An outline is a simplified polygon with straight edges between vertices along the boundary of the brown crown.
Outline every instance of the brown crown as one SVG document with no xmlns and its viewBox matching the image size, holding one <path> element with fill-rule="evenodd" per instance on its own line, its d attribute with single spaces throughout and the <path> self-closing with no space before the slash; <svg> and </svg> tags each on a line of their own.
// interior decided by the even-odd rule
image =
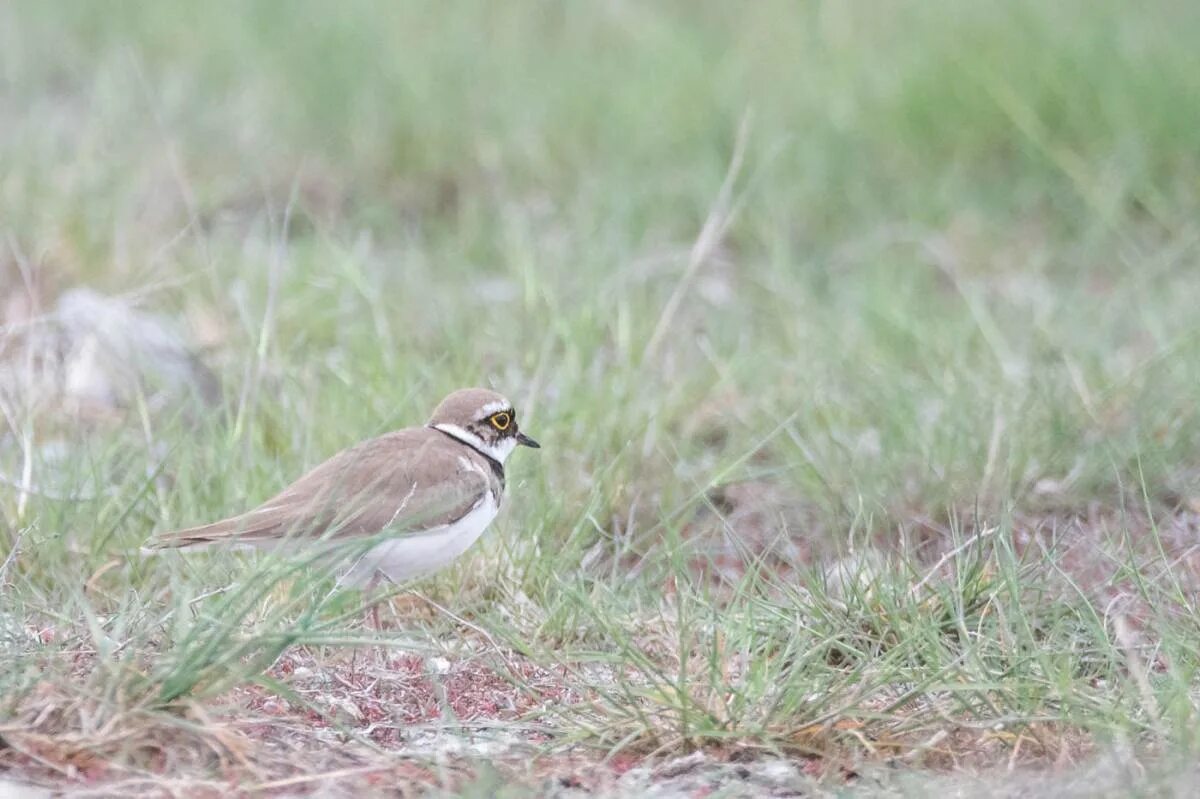
<svg viewBox="0 0 1200 799">
<path fill-rule="evenodd" d="M 453 424 L 465 427 L 468 423 L 477 420 L 480 411 L 484 406 L 495 405 L 497 410 L 511 408 L 510 402 L 498 393 L 484 388 L 468 388 L 454 391 L 441 401 L 434 411 L 429 421 L 429 425 L 446 424 Z"/>
</svg>

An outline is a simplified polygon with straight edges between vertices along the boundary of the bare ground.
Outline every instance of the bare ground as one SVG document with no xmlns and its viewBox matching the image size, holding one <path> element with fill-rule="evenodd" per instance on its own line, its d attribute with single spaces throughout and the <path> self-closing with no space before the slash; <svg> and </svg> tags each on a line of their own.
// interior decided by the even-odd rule
<svg viewBox="0 0 1200 799">
<path fill-rule="evenodd" d="M 414 795 L 430 791 L 498 790 L 501 785 L 549 796 L 805 796 L 852 788 L 886 796 L 917 779 L 938 779 L 964 796 L 987 790 L 1006 796 L 1057 784 L 1070 796 L 1071 775 L 1090 774 L 1105 785 L 1122 784 L 1151 753 L 1112 750 L 1086 731 L 1058 721 L 982 724 L 944 709 L 915 705 L 895 711 L 889 719 L 872 718 L 872 702 L 818 725 L 788 731 L 786 742 L 770 746 L 744 741 L 681 743 L 642 737 L 608 748 L 562 740 L 556 730 L 587 728 L 614 677 L 609 668 L 577 663 L 550 667 L 504 648 L 468 625 L 459 628 L 458 658 L 415 655 L 401 647 L 292 647 L 257 680 L 201 704 L 181 699 L 166 708 L 134 703 L 115 713 L 110 698 L 85 696 L 60 682 L 47 680 L 21 698 L 0 727 L 0 767 L 6 777 L 73 795 L 222 796 L 232 791 L 284 796 Z M 1010 538 L 1019 551 L 1057 553 L 1042 585 L 1085 594 L 1129 652 L 1132 666 L 1152 675 L 1170 665 L 1142 631 L 1156 611 L 1136 584 L 1171 577 L 1181 603 L 1193 602 L 1200 570 L 1196 512 L 1183 509 L 1153 523 L 1158 535 L 1129 535 L 1131 518 L 1148 532 L 1151 519 L 1126 512 L 1018 518 Z M 81 684 L 98 660 L 82 638 L 63 653 Z M 922 553 L 933 577 L 949 577 L 955 566 L 948 546 Z M 62 633 L 49 625 L 20 631 L 49 645 Z M 905 733 L 904 715 L 943 718 L 934 730 L 927 723 Z M 394 623 L 415 609 L 401 598 L 388 614 Z M 982 546 L 992 532 L 971 533 L 967 542 Z M 901 782 L 888 766 L 906 766 Z"/>
</svg>

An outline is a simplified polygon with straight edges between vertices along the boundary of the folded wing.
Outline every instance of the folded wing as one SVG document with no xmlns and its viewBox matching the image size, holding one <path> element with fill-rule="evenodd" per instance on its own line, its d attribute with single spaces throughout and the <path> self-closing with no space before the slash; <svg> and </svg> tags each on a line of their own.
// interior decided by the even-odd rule
<svg viewBox="0 0 1200 799">
<path fill-rule="evenodd" d="M 290 538 L 301 540 L 365 537 L 384 532 L 397 535 L 417 533 L 451 524 L 471 511 L 491 488 L 487 474 L 462 453 L 444 446 L 444 441 L 435 431 L 412 429 L 388 434 L 343 451 L 313 469 L 287 488 L 258 507 L 243 514 L 209 524 L 160 534 L 147 544 L 147 549 L 194 548 L 220 544 L 257 547 L 271 545 Z"/>
</svg>

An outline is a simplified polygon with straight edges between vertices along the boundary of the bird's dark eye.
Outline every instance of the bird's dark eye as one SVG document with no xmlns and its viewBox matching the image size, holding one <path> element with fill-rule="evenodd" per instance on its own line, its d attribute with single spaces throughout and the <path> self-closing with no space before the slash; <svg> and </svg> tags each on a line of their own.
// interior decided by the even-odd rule
<svg viewBox="0 0 1200 799">
<path fill-rule="evenodd" d="M 497 430 L 502 432 L 506 430 L 511 426 L 512 418 L 510 414 L 506 412 L 501 412 L 495 414 L 490 417 L 490 422 Z"/>
</svg>

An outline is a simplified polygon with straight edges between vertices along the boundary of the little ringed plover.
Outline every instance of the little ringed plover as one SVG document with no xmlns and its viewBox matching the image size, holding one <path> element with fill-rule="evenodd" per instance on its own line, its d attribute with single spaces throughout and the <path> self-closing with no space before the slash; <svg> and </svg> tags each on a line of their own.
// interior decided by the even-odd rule
<svg viewBox="0 0 1200 799">
<path fill-rule="evenodd" d="M 453 392 L 438 405 L 426 426 L 401 429 L 363 442 L 332 456 L 255 509 L 217 522 L 160 534 L 148 541 L 143 553 L 169 549 L 192 550 L 224 545 L 239 548 L 266 548 L 309 541 L 332 545 L 357 544 L 356 556 L 340 569 L 339 586 L 357 588 L 373 586 L 381 576 L 395 583 L 440 569 L 468 550 L 497 515 L 505 489 L 504 462 L 518 445 L 537 448 L 541 445 L 519 430 L 513 405 L 498 392 L 472 387 Z"/>
</svg>

